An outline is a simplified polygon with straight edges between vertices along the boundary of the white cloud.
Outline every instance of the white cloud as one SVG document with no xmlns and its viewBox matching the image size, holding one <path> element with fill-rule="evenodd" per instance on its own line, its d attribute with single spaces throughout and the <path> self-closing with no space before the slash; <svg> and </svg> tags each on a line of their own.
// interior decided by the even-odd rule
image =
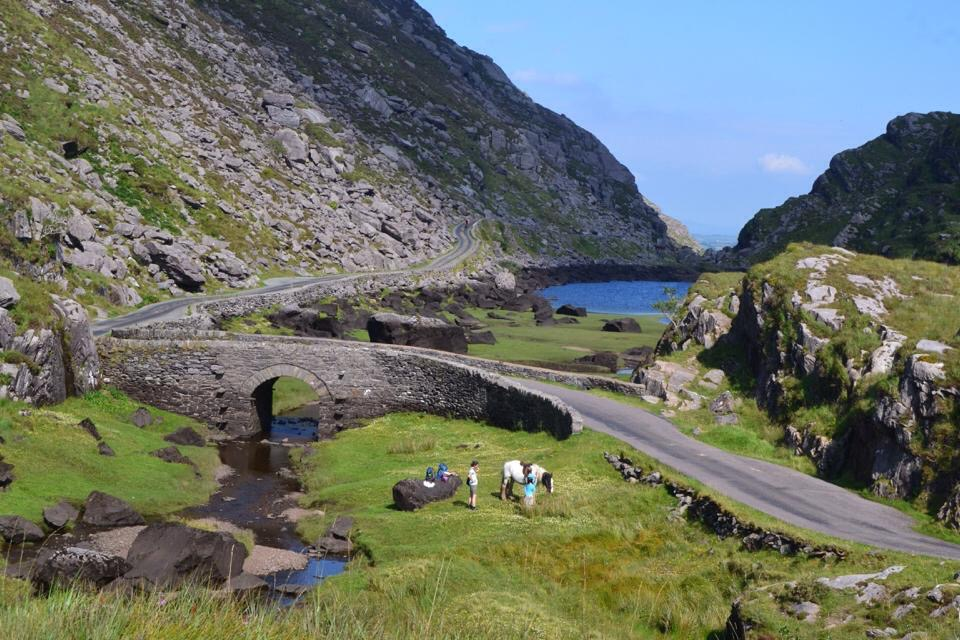
<svg viewBox="0 0 960 640">
<path fill-rule="evenodd" d="M 810 169 L 801 159 L 787 154 L 779 153 L 766 153 L 758 159 L 758 163 L 763 171 L 769 173 L 804 175 L 810 173 Z"/>
<path fill-rule="evenodd" d="M 512 79 L 519 83 L 541 84 L 567 87 L 581 84 L 581 79 L 578 75 L 571 73 L 564 73 L 542 72 L 535 69 L 526 69 L 517 71 L 511 74 Z"/>
</svg>

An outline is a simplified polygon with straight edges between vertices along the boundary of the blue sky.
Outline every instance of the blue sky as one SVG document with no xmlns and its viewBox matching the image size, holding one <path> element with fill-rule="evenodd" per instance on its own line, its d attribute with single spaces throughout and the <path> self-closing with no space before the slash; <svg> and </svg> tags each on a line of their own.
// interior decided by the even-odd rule
<svg viewBox="0 0 960 640">
<path fill-rule="evenodd" d="M 757 210 L 806 192 L 834 154 L 880 135 L 891 117 L 911 111 L 960 111 L 960 1 L 891 2 L 883 0 L 725 1 L 652 2 L 637 0 L 419 0 L 456 42 L 491 56 L 530 97 L 593 131 L 635 175 L 641 192 L 698 233 L 735 233 Z"/>
</svg>

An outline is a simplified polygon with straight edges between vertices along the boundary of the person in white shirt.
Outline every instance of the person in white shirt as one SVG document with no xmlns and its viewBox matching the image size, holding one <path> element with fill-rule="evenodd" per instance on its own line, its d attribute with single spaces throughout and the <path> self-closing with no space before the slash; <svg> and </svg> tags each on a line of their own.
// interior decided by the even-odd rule
<svg viewBox="0 0 960 640">
<path fill-rule="evenodd" d="M 477 508 L 476 504 L 477 496 L 478 476 L 479 464 L 477 460 L 473 460 L 467 475 L 467 483 L 470 493 L 468 505 L 469 509 L 476 510 Z"/>
</svg>

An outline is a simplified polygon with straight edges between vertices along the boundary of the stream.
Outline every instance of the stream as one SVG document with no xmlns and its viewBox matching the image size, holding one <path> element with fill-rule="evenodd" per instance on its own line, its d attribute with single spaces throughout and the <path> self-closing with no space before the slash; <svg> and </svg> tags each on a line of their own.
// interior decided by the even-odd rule
<svg viewBox="0 0 960 640">
<path fill-rule="evenodd" d="M 297 536 L 294 524 L 279 515 L 283 510 L 297 505 L 290 495 L 299 491 L 299 486 L 292 472 L 289 456 L 292 446 L 316 441 L 318 423 L 307 406 L 288 415 L 274 417 L 269 432 L 263 440 L 230 441 L 219 444 L 221 462 L 235 470 L 224 482 L 220 490 L 211 496 L 207 504 L 185 510 L 182 515 L 192 518 L 213 518 L 253 532 L 257 544 L 306 554 L 308 545 Z M 308 565 L 303 570 L 278 572 L 262 578 L 274 589 L 286 585 L 284 593 L 289 594 L 292 586 L 310 587 L 344 571 L 347 558 L 333 557 L 319 558 L 308 555 Z M 284 604 L 293 602 L 288 596 L 274 590 Z"/>
</svg>

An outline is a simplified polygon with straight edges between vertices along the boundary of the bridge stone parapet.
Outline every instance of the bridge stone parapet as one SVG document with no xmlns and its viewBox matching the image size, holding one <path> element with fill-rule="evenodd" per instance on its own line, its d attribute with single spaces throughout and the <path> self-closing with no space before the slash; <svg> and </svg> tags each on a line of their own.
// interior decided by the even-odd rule
<svg viewBox="0 0 960 640">
<path fill-rule="evenodd" d="M 526 388 L 499 375 L 464 364 L 452 362 L 421 349 L 323 339 L 241 334 L 196 330 L 136 329 L 118 331 L 98 341 L 104 383 L 115 386 L 138 400 L 202 420 L 214 429 L 235 437 L 253 435 L 261 430 L 272 413 L 272 384 L 281 376 L 297 377 L 311 386 L 320 397 L 321 420 L 340 428 L 359 420 L 397 411 L 422 411 L 446 416 L 480 420 L 505 428 L 549 432 L 561 439 L 580 431 L 583 423 L 578 413 L 556 398 Z"/>
</svg>

